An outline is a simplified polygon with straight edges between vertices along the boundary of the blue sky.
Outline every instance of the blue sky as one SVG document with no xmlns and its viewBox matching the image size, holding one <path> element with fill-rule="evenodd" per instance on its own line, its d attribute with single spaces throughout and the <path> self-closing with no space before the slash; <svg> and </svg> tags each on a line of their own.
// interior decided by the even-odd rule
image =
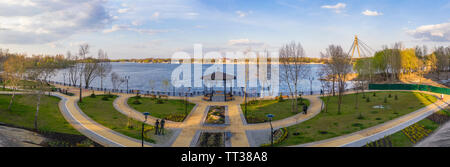
<svg viewBox="0 0 450 167">
<path fill-rule="evenodd" d="M 250 49 L 276 51 L 281 46 L 292 41 L 301 42 L 308 56 L 317 57 L 329 44 L 339 44 L 346 50 L 351 45 L 354 35 L 358 35 L 360 39 L 373 48 L 378 50 L 384 45 L 390 45 L 396 42 L 402 42 L 406 48 L 418 45 L 427 45 L 431 47 L 450 44 L 450 2 L 446 0 L 330 0 L 167 0 L 63 0 L 57 1 L 33 0 L 0 0 L 0 48 L 8 48 L 13 52 L 33 54 L 64 54 L 68 51 L 77 52 L 79 44 L 88 43 L 92 46 L 92 56 L 101 48 L 106 50 L 110 58 L 133 58 L 170 57 L 175 51 L 191 51 L 195 43 L 203 44 L 204 51 L 240 51 Z"/>
</svg>

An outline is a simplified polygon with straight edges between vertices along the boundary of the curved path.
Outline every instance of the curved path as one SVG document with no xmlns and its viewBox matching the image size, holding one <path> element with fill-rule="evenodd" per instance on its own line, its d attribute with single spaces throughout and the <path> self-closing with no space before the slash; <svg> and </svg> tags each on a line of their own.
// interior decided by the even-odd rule
<svg viewBox="0 0 450 167">
<path fill-rule="evenodd" d="M 177 147 L 188 147 L 193 145 L 193 141 L 196 135 L 201 131 L 222 131 L 231 132 L 231 146 L 236 147 L 248 147 L 249 145 L 246 133 L 247 130 L 257 130 L 270 128 L 270 123 L 247 124 L 242 113 L 240 105 L 244 102 L 242 97 L 235 97 L 235 100 L 230 102 L 207 102 L 202 100 L 201 97 L 190 97 L 189 101 L 196 104 L 196 106 L 182 123 L 178 122 L 169 122 L 171 127 L 178 128 L 182 128 L 182 132 L 175 141 L 172 146 Z M 305 98 L 310 101 L 310 105 L 308 115 L 300 114 L 284 119 L 272 122 L 274 128 L 280 128 L 300 123 L 313 117 L 320 112 L 321 102 L 318 96 L 306 96 Z M 228 114 L 230 125 L 228 126 L 204 126 L 202 121 L 206 115 L 206 110 L 208 106 L 214 106 L 212 105 L 224 106 L 228 107 Z M 144 119 L 141 113 L 131 108 L 127 103 L 127 99 L 135 95 L 120 95 L 114 102 L 115 108 L 122 113 L 130 116 L 139 120 L 143 120 Z M 151 117 L 149 123 L 149 124 L 153 124 L 157 118 Z M 184 98 L 175 98 L 179 100 Z"/>
<path fill-rule="evenodd" d="M 425 118 L 433 113 L 438 111 L 443 108 L 447 107 L 450 102 L 450 96 L 446 95 L 444 100 L 438 100 L 434 103 L 408 114 L 382 124 L 346 135 L 324 140 L 315 142 L 292 146 L 295 147 L 354 147 L 358 147 L 363 146 L 368 143 L 377 140 L 401 130 Z M 439 98 L 440 94 L 425 92 L 421 92 L 433 95 Z"/>
<path fill-rule="evenodd" d="M 94 121 L 82 112 L 78 107 L 77 103 L 79 98 L 77 95 L 73 96 L 69 96 L 59 93 L 55 93 L 53 92 L 49 95 L 55 96 L 60 98 L 61 100 L 58 105 L 61 112 L 63 116 L 74 128 L 87 137 L 96 142 L 104 146 L 111 147 L 141 147 L 141 141 L 124 135 L 114 131 Z M 153 145 L 145 141 L 144 145 L 146 148 Z M 91 91 L 87 91 L 84 93 L 84 97 L 89 95 Z M 29 92 L 16 92 L 16 94 L 29 94 Z M 0 94 L 12 94 L 12 92 L 0 92 Z M 96 92 L 97 94 L 101 94 L 101 92 Z M 73 90 L 70 92 L 74 92 Z"/>
<path fill-rule="evenodd" d="M 230 142 L 232 147 L 246 147 L 250 146 L 247 138 L 246 131 L 253 130 L 262 130 L 271 128 L 269 123 L 247 124 L 243 116 L 240 105 L 244 102 L 242 97 L 235 97 L 236 99 L 230 102 L 208 102 L 201 100 L 201 97 L 190 97 L 189 101 L 196 104 L 194 108 L 186 118 L 184 122 L 177 122 L 167 121 L 167 127 L 172 128 L 178 128 L 182 129 L 180 134 L 176 138 L 172 145 L 175 147 L 189 147 L 194 145 L 194 141 L 200 131 L 222 131 L 231 132 Z M 79 90 L 75 88 L 69 88 L 71 92 L 75 93 L 75 96 L 68 96 L 57 93 L 52 94 L 59 97 L 63 100 L 59 104 L 60 109 L 67 121 L 79 131 L 93 140 L 105 146 L 111 146 L 115 147 L 119 146 L 136 147 L 140 147 L 141 144 L 139 140 L 125 136 L 101 125 L 97 123 L 84 114 L 78 107 L 77 103 L 78 99 L 77 95 Z M 414 112 L 380 125 L 347 135 L 316 142 L 299 145 L 296 146 L 308 146 L 319 147 L 324 146 L 328 147 L 351 146 L 358 146 L 362 143 L 374 139 L 391 132 L 409 124 L 426 115 L 437 111 L 441 107 L 447 106 L 450 100 L 450 96 L 446 96 L 444 101 L 439 101 Z M 320 111 L 322 103 L 318 95 L 303 96 L 310 101 L 310 106 L 307 115 L 300 114 L 280 120 L 272 122 L 275 129 L 289 126 L 300 123 L 316 116 Z M 207 113 L 206 108 L 214 105 L 227 106 L 228 110 L 229 126 L 203 126 L 203 121 Z M 144 119 L 141 113 L 131 108 L 127 103 L 127 99 L 135 95 L 124 94 L 120 94 L 113 103 L 115 108 L 121 113 L 142 121 Z M 156 118 L 151 117 L 147 124 L 153 124 Z M 84 91 L 84 96 L 90 95 L 93 91 Z M 176 99 L 185 99 L 182 97 L 170 97 Z M 146 142 L 145 146 L 154 146 Z M 96 94 L 102 94 L 102 92 L 95 91 Z"/>
</svg>

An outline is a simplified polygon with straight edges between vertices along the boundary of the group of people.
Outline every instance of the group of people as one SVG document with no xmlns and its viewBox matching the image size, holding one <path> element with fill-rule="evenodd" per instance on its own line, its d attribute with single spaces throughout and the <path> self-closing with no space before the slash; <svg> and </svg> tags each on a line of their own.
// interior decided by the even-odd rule
<svg viewBox="0 0 450 167">
<path fill-rule="evenodd" d="M 162 119 L 160 122 L 159 119 L 157 119 L 155 123 L 155 135 L 164 135 L 164 129 L 165 123 L 165 119 Z"/>
</svg>

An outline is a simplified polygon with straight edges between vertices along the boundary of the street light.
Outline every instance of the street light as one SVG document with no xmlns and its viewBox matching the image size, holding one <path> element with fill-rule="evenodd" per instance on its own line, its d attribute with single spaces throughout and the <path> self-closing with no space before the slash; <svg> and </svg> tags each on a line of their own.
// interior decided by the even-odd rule
<svg viewBox="0 0 450 167">
<path fill-rule="evenodd" d="M 130 77 L 131 76 L 125 76 L 125 78 L 127 82 L 127 95 L 129 92 L 129 88 L 128 84 Z"/>
<path fill-rule="evenodd" d="M 244 87 L 241 87 L 241 89 L 244 94 L 244 104 L 245 102 L 244 115 L 247 122 L 247 94 L 248 93 L 244 92 Z"/>
<path fill-rule="evenodd" d="M 144 129 L 145 123 L 147 120 L 148 115 L 150 115 L 150 113 L 146 112 L 143 113 L 143 114 L 145 117 L 145 119 L 142 124 L 142 132 L 141 137 L 142 141 L 141 139 L 142 147 L 144 147 Z"/>
<path fill-rule="evenodd" d="M 191 87 L 188 87 L 188 91 L 186 92 L 185 93 L 185 113 L 187 117 L 187 113 L 189 113 L 187 111 L 188 103 L 188 99 L 187 95 L 188 97 L 188 92 L 190 92 Z"/>
<path fill-rule="evenodd" d="M 275 116 L 272 114 L 267 114 L 266 117 L 268 117 L 271 129 L 271 147 L 273 147 L 273 133 L 274 135 L 273 131 L 273 127 L 271 122 L 273 117 Z"/>
</svg>

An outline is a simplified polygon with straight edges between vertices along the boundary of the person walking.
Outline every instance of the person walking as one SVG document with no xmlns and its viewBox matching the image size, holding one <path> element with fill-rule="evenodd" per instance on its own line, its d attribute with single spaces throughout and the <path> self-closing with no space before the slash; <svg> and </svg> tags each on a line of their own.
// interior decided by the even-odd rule
<svg viewBox="0 0 450 167">
<path fill-rule="evenodd" d="M 159 119 L 157 119 L 155 123 L 155 135 L 159 135 L 159 126 L 160 122 L 159 124 Z"/>
<path fill-rule="evenodd" d="M 160 134 L 164 135 L 164 127 L 165 123 L 165 119 L 164 117 L 161 121 L 160 132 Z"/>
<path fill-rule="evenodd" d="M 306 116 L 307 113 L 307 107 L 308 109 L 307 105 L 303 105 L 303 111 Z"/>
</svg>

